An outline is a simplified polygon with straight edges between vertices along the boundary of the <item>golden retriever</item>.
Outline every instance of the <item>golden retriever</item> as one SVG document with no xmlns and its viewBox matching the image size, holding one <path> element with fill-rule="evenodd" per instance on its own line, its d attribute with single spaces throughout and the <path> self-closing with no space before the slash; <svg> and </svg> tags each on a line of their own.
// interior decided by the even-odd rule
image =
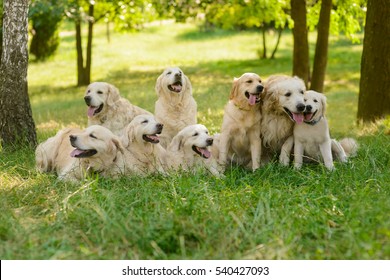
<svg viewBox="0 0 390 280">
<path fill-rule="evenodd" d="M 60 131 L 54 136 L 37 146 L 35 153 L 37 169 L 42 172 L 46 172 L 55 171 L 61 180 L 76 182 L 83 179 L 90 174 L 94 172 L 98 173 L 102 176 L 116 176 L 124 172 L 123 149 L 121 142 L 111 131 L 104 127 L 96 125 L 93 125 L 83 130 L 75 128 L 67 128 Z"/>
<path fill-rule="evenodd" d="M 123 129 L 128 125 L 135 116 L 142 114 L 150 114 L 149 112 L 132 104 L 126 99 L 120 96 L 119 90 L 113 85 L 103 82 L 94 82 L 87 87 L 84 98 L 85 102 L 88 107 L 87 116 L 88 114 L 88 126 L 95 125 L 101 125 L 111 130 L 116 135 L 120 135 L 123 133 Z"/>
<path fill-rule="evenodd" d="M 164 70 L 162 74 L 157 79 L 155 89 L 158 96 L 158 99 L 155 104 L 155 114 L 156 120 L 164 125 L 164 129 L 160 137 L 160 142 L 163 147 L 166 148 L 173 138 L 180 130 L 189 125 L 196 124 L 197 122 L 197 105 L 192 95 L 192 87 L 190 81 L 180 68 L 172 67 Z"/>
<path fill-rule="evenodd" d="M 263 96 L 262 101 L 261 112 L 262 118 L 260 127 L 262 140 L 263 154 L 262 160 L 267 161 L 275 154 L 279 154 L 282 146 L 285 142 L 287 138 L 293 134 L 294 123 L 303 123 L 303 111 L 305 110 L 304 97 L 304 93 L 306 90 L 303 80 L 297 77 L 292 77 L 281 75 L 269 76 L 265 84 L 265 93 Z"/>
<path fill-rule="evenodd" d="M 328 170 L 333 170 L 334 168 L 333 158 L 335 157 L 342 162 L 346 162 L 348 157 L 356 152 L 357 146 L 356 141 L 350 138 L 343 139 L 340 143 L 335 140 L 330 138 L 328 123 L 325 116 L 326 106 L 326 97 L 322 94 L 312 90 L 310 90 L 305 92 L 304 96 L 305 106 L 305 110 L 303 114 L 303 122 L 295 124 L 292 136 L 286 141 L 282 148 L 280 159 L 281 164 L 285 165 L 289 165 L 289 159 L 292 146 L 294 146 L 294 166 L 296 169 L 300 169 L 302 165 L 304 157 L 311 160 L 320 161 L 322 159 L 325 165 Z"/>
<path fill-rule="evenodd" d="M 145 114 L 136 116 L 126 128 L 122 137 L 122 143 L 129 153 L 126 153 L 126 166 L 130 173 L 141 175 L 144 175 L 157 172 L 164 172 L 162 164 L 162 159 L 165 153 L 165 149 L 159 144 L 159 133 L 160 135 L 163 129 L 163 125 L 157 122 L 152 115 Z"/>
<path fill-rule="evenodd" d="M 219 136 L 219 162 L 223 167 L 231 161 L 244 166 L 249 165 L 254 170 L 260 167 L 261 151 L 260 124 L 261 119 L 260 102 L 264 88 L 260 76 L 254 73 L 245 73 L 239 78 L 235 78 L 233 84 L 230 94 L 230 99 L 224 109 L 224 114 L 221 132 Z"/>
<path fill-rule="evenodd" d="M 166 154 L 164 158 L 164 165 L 167 170 L 176 170 L 195 171 L 199 168 L 205 168 L 215 176 L 219 177 L 221 176 L 217 161 L 212 156 L 209 148 L 213 143 L 213 139 L 204 125 L 198 124 L 190 125 L 184 128 L 173 138 L 166 151 Z"/>
</svg>

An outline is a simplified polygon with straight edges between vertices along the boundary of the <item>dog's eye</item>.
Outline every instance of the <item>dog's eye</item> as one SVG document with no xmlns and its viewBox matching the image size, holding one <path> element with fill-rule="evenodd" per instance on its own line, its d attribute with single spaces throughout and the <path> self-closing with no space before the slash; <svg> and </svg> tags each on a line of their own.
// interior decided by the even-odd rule
<svg viewBox="0 0 390 280">
<path fill-rule="evenodd" d="M 198 136 L 199 135 L 197 131 L 196 133 L 193 134 L 193 136 Z"/>
<path fill-rule="evenodd" d="M 99 90 L 99 91 L 96 92 L 99 94 L 103 94 L 103 92 Z"/>
<path fill-rule="evenodd" d="M 287 97 L 291 96 L 291 92 L 288 92 L 284 95 Z"/>
<path fill-rule="evenodd" d="M 304 99 L 304 102 L 307 102 L 307 99 Z"/>
<path fill-rule="evenodd" d="M 89 93 L 92 91 L 90 90 L 86 91 Z"/>
<path fill-rule="evenodd" d="M 253 82 L 252 80 L 248 80 L 248 81 L 245 82 L 248 83 L 249 83 L 249 84 Z"/>
<path fill-rule="evenodd" d="M 317 103 L 319 101 L 316 99 L 314 99 L 314 102 Z"/>
<path fill-rule="evenodd" d="M 208 131 L 205 132 L 208 136 L 209 132 Z"/>
<path fill-rule="evenodd" d="M 143 124 L 147 124 L 148 122 L 148 120 L 145 120 L 141 123 Z"/>
<path fill-rule="evenodd" d="M 91 133 L 89 136 L 92 138 L 97 139 L 97 137 Z"/>
<path fill-rule="evenodd" d="M 172 73 L 173 72 L 168 72 L 167 75 L 171 75 Z"/>
<path fill-rule="evenodd" d="M 304 91 L 302 90 L 299 92 L 302 94 L 304 94 Z"/>
</svg>

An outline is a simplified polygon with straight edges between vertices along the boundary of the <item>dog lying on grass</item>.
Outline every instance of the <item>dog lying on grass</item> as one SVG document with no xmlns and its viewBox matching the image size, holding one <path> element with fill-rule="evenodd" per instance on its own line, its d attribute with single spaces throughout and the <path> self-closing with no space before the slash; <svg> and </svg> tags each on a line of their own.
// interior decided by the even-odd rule
<svg viewBox="0 0 390 280">
<path fill-rule="evenodd" d="M 330 139 L 329 127 L 325 116 L 326 106 L 326 97 L 322 94 L 312 90 L 305 92 L 304 97 L 305 105 L 305 109 L 300 120 L 294 125 L 293 136 L 288 138 L 283 146 L 280 156 L 280 163 L 283 165 L 288 165 L 290 160 L 290 154 L 293 146 L 294 148 L 294 167 L 300 170 L 304 158 L 320 162 L 322 160 L 328 170 L 334 170 L 333 158 L 337 158 L 340 162 L 346 162 L 349 157 L 355 155 L 357 150 L 357 144 L 355 140 L 350 138 L 346 138 L 338 142 L 334 139 Z"/>
</svg>

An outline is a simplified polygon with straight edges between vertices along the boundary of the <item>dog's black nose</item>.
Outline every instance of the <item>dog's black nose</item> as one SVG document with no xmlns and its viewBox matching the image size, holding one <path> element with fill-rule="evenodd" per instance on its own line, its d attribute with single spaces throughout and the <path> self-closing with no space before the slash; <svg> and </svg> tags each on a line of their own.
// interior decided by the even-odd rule
<svg viewBox="0 0 390 280">
<path fill-rule="evenodd" d="M 90 106 L 91 98 L 90 96 L 85 96 L 84 99 L 87 105 Z"/>
<path fill-rule="evenodd" d="M 306 105 L 306 110 L 307 112 L 311 112 L 312 108 L 312 106 L 310 105 Z"/>
<path fill-rule="evenodd" d="M 256 88 L 257 93 L 258 92 L 262 92 L 264 88 L 262 85 L 258 85 Z"/>
<path fill-rule="evenodd" d="M 77 136 L 71 135 L 68 137 L 70 138 L 70 142 L 73 143 L 77 140 Z"/>
<path fill-rule="evenodd" d="M 303 112 L 304 111 L 306 106 L 302 103 L 299 103 L 299 105 L 298 103 L 296 107 L 299 112 Z"/>
<path fill-rule="evenodd" d="M 163 128 L 163 124 L 159 123 L 157 123 L 156 126 L 158 130 L 162 130 Z"/>
<path fill-rule="evenodd" d="M 182 73 L 180 72 L 176 73 L 175 72 L 175 77 L 176 77 L 180 78 L 182 75 Z"/>
<path fill-rule="evenodd" d="M 213 144 L 213 138 L 208 138 L 206 141 L 207 145 L 210 146 Z"/>
</svg>

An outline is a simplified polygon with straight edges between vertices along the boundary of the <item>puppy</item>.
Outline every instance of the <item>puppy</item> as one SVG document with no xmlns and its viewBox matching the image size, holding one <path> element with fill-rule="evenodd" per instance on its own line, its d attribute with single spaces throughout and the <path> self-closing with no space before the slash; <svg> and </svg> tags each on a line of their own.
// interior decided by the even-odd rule
<svg viewBox="0 0 390 280">
<path fill-rule="evenodd" d="M 93 125 L 84 130 L 73 128 L 67 128 L 60 131 L 53 137 L 42 143 L 37 147 L 35 152 L 37 169 L 42 172 L 47 172 L 54 171 L 58 176 L 60 180 L 77 182 L 83 179 L 91 173 L 96 172 L 104 177 L 109 176 L 117 176 L 124 173 L 123 151 L 123 147 L 120 141 L 111 131 L 104 127 L 96 125 Z"/>
<path fill-rule="evenodd" d="M 165 69 L 163 73 L 158 78 L 156 82 L 155 89 L 158 96 L 158 99 L 155 104 L 155 117 L 158 122 L 164 124 L 164 129 L 160 137 L 160 142 L 163 147 L 166 148 L 173 138 L 180 130 L 189 125 L 196 124 L 197 122 L 197 105 L 192 95 L 192 87 L 190 81 L 180 68 L 174 67 Z"/>
<path fill-rule="evenodd" d="M 224 166 L 230 162 L 234 162 L 244 166 L 249 165 L 254 170 L 260 167 L 261 149 L 260 126 L 261 117 L 260 106 L 260 101 L 264 88 L 260 77 L 254 73 L 245 73 L 239 78 L 234 78 L 233 86 L 230 95 L 230 99 L 224 109 L 224 114 L 221 132 L 219 138 L 219 162 Z"/>
<path fill-rule="evenodd" d="M 204 125 L 198 124 L 188 126 L 183 129 L 173 138 L 166 151 L 166 154 L 164 158 L 164 165 L 167 170 L 177 170 L 194 171 L 200 168 L 205 168 L 215 176 L 219 177 L 221 176 L 219 168 L 215 159 L 211 155 L 209 148 L 213 143 L 213 139 Z"/>
<path fill-rule="evenodd" d="M 269 161 L 275 153 L 279 154 L 282 146 L 288 137 L 293 134 L 294 123 L 303 123 L 303 111 L 305 110 L 304 97 L 304 93 L 306 90 L 303 80 L 297 77 L 292 77 L 280 75 L 276 75 L 268 78 L 265 84 L 265 93 L 263 97 L 261 109 L 262 118 L 260 127 L 263 149 L 263 155 L 262 159 L 265 162 Z"/>
<path fill-rule="evenodd" d="M 159 136 L 156 134 L 161 134 L 163 129 L 163 125 L 157 122 L 152 115 L 145 114 L 143 115 L 136 116 L 126 128 L 123 136 L 122 137 L 122 142 L 128 153 L 126 153 L 126 165 L 130 173 L 142 175 L 159 172 L 164 172 L 162 164 L 162 160 L 166 150 L 159 144 Z"/>
<path fill-rule="evenodd" d="M 95 125 L 101 125 L 111 130 L 116 135 L 122 135 L 124 129 L 131 121 L 136 116 L 142 114 L 151 114 L 143 109 L 132 104 L 126 99 L 120 96 L 118 89 L 113 85 L 103 82 L 94 82 L 87 87 L 84 98 L 85 102 L 88 107 L 88 126 Z"/>
<path fill-rule="evenodd" d="M 352 138 L 343 139 L 340 143 L 335 140 L 330 138 L 329 127 L 325 116 L 326 106 L 326 97 L 322 94 L 312 90 L 305 91 L 304 98 L 306 108 L 303 114 L 304 118 L 302 123 L 296 123 L 293 132 L 293 137 L 290 137 L 283 146 L 279 161 L 284 165 L 289 165 L 289 156 L 293 145 L 294 147 L 294 167 L 300 169 L 302 165 L 304 157 L 317 161 L 322 159 L 327 169 L 330 170 L 334 170 L 333 158 L 336 157 L 342 162 L 346 162 L 348 157 L 356 152 L 357 148 L 356 142 Z M 345 152 L 343 145 L 348 153 Z"/>
</svg>

